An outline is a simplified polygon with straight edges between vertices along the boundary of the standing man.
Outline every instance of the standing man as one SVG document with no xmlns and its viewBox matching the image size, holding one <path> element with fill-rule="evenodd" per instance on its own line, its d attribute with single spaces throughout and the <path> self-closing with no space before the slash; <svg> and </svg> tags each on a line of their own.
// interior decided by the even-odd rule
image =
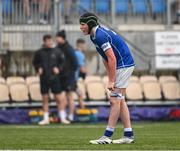
<svg viewBox="0 0 180 151">
<path fill-rule="evenodd" d="M 43 120 L 39 122 L 39 125 L 45 125 L 49 124 L 49 108 L 48 104 L 49 100 L 49 92 L 50 88 L 55 97 L 55 101 L 56 100 L 59 113 L 59 115 L 63 109 L 64 111 L 65 105 L 63 98 L 61 91 L 62 93 L 62 88 L 59 77 L 60 74 L 62 69 L 62 66 L 64 59 L 62 55 L 57 48 L 53 48 L 53 40 L 51 36 L 52 35 L 45 35 L 43 38 L 43 47 L 35 53 L 33 64 L 35 68 L 35 69 L 40 77 L 41 94 L 42 94 L 43 101 L 43 105 L 44 115 Z"/>
<path fill-rule="evenodd" d="M 66 39 L 66 34 L 64 30 L 60 30 L 56 35 L 57 48 L 58 47 L 63 52 L 60 52 L 64 54 L 65 60 L 63 67 L 62 73 L 60 77 L 63 85 L 63 90 L 66 92 L 67 98 L 69 102 L 69 112 L 68 119 L 71 121 L 75 120 L 74 119 L 74 115 L 75 105 L 74 103 L 73 92 L 77 91 L 76 90 L 76 79 L 75 74 L 78 68 L 78 62 L 76 56 L 75 51 L 72 47 L 68 42 Z M 62 118 L 65 118 L 66 116 L 66 114 L 65 109 L 61 114 Z"/>
<path fill-rule="evenodd" d="M 77 39 L 76 44 L 76 49 L 75 53 L 78 61 L 78 65 L 79 67 L 77 71 L 76 72 L 76 84 L 77 84 L 79 79 L 81 77 L 84 81 L 86 76 L 87 71 L 86 66 L 86 60 L 84 52 L 86 51 L 87 47 L 86 48 L 86 43 L 84 39 Z M 77 93 L 80 107 L 83 108 L 85 108 L 83 97 L 83 93 L 81 91 L 78 87 L 78 84 L 77 86 L 76 93 Z"/>
<path fill-rule="evenodd" d="M 119 35 L 113 31 L 105 27 L 99 25 L 97 17 L 92 13 L 86 13 L 81 16 L 79 21 L 80 23 L 80 28 L 84 35 L 90 35 L 90 39 L 94 44 L 99 54 L 102 56 L 104 64 L 105 65 L 109 80 L 108 84 L 108 88 L 111 92 L 110 97 L 110 105 L 111 105 L 109 118 L 107 127 L 102 137 L 96 140 L 91 140 L 90 143 L 93 144 L 108 144 L 112 143 L 117 144 L 130 143 L 134 142 L 134 138 L 130 120 L 129 110 L 125 101 L 125 92 L 129 82 L 129 80 L 134 69 L 134 61 L 129 49 L 127 45 L 123 39 Z M 117 140 L 112 140 L 112 136 L 118 119 L 120 115 L 124 128 L 124 136 Z"/>
</svg>

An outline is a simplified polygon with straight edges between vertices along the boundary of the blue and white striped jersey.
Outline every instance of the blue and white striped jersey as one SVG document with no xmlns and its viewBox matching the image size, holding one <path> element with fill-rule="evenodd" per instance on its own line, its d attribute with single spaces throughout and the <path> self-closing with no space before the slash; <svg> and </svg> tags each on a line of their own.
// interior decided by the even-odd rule
<svg viewBox="0 0 180 151">
<path fill-rule="evenodd" d="M 90 36 L 91 40 L 94 44 L 99 54 L 107 61 L 108 61 L 107 57 L 105 53 L 105 51 L 109 49 L 109 48 L 113 48 L 112 49 L 115 55 L 117 62 L 117 69 L 122 68 L 134 66 L 134 61 L 130 51 L 126 43 L 125 42 L 118 34 L 111 30 L 106 27 L 102 26 L 97 26 L 96 29 L 95 34 L 92 36 Z"/>
</svg>

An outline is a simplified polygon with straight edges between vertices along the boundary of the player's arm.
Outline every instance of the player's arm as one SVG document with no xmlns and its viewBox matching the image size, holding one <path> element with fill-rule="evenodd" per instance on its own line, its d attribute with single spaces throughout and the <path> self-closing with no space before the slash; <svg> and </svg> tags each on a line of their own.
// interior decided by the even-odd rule
<svg viewBox="0 0 180 151">
<path fill-rule="evenodd" d="M 108 61 L 104 61 L 105 66 L 107 70 L 109 79 L 109 82 L 113 82 L 114 83 L 115 82 L 116 68 L 116 58 L 113 52 L 112 48 L 110 48 L 106 50 L 105 53 L 108 59 Z"/>
<path fill-rule="evenodd" d="M 109 74 L 108 63 L 105 59 L 103 59 L 103 63 L 106 69 L 107 74 L 109 78 Z"/>
<path fill-rule="evenodd" d="M 114 90 L 114 86 L 116 74 L 116 58 L 112 49 L 113 48 L 110 48 L 106 50 L 105 53 L 107 57 L 108 61 L 106 62 L 105 63 L 106 68 L 108 73 L 109 80 L 108 89 L 113 90 Z"/>
</svg>

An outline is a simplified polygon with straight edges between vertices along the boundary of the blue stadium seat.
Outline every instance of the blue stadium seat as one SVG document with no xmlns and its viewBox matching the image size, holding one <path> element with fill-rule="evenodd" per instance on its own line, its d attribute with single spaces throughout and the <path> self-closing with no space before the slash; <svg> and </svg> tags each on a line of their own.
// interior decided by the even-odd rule
<svg viewBox="0 0 180 151">
<path fill-rule="evenodd" d="M 115 10 L 116 14 L 128 14 L 128 0 L 116 0 L 115 3 Z"/>
<path fill-rule="evenodd" d="M 166 8 L 166 4 L 165 0 L 150 0 L 151 5 L 152 9 L 152 13 L 155 14 L 161 14 L 165 12 Z"/>
<path fill-rule="evenodd" d="M 12 9 L 12 5 L 13 1 L 11 0 L 2 0 L 2 8 L 3 14 L 9 15 L 12 14 L 13 10 Z"/>
<path fill-rule="evenodd" d="M 96 13 L 103 14 L 105 14 L 109 13 L 110 9 L 110 4 L 109 0 L 96 0 Z"/>
<path fill-rule="evenodd" d="M 92 5 L 92 0 L 79 0 L 78 11 L 81 15 L 83 13 L 86 12 L 91 11 Z"/>
<path fill-rule="evenodd" d="M 147 9 L 148 11 L 147 4 L 147 0 L 131 0 L 132 5 L 133 9 L 133 13 L 138 14 L 147 14 Z"/>
</svg>

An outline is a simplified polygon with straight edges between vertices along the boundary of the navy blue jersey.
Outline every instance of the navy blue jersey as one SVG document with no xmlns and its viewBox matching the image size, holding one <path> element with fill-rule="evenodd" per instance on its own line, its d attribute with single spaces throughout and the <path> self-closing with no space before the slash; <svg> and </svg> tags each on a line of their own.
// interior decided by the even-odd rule
<svg viewBox="0 0 180 151">
<path fill-rule="evenodd" d="M 134 61 L 130 51 L 126 43 L 125 42 L 118 34 L 111 30 L 106 27 L 102 26 L 97 26 L 95 33 L 95 35 L 91 36 L 90 35 L 91 40 L 94 44 L 98 52 L 103 58 L 104 60 L 108 61 L 107 57 L 105 53 L 105 51 L 109 49 L 109 48 L 113 48 L 112 49 L 115 55 L 117 62 L 117 64 L 116 69 L 128 67 L 134 66 Z"/>
</svg>

